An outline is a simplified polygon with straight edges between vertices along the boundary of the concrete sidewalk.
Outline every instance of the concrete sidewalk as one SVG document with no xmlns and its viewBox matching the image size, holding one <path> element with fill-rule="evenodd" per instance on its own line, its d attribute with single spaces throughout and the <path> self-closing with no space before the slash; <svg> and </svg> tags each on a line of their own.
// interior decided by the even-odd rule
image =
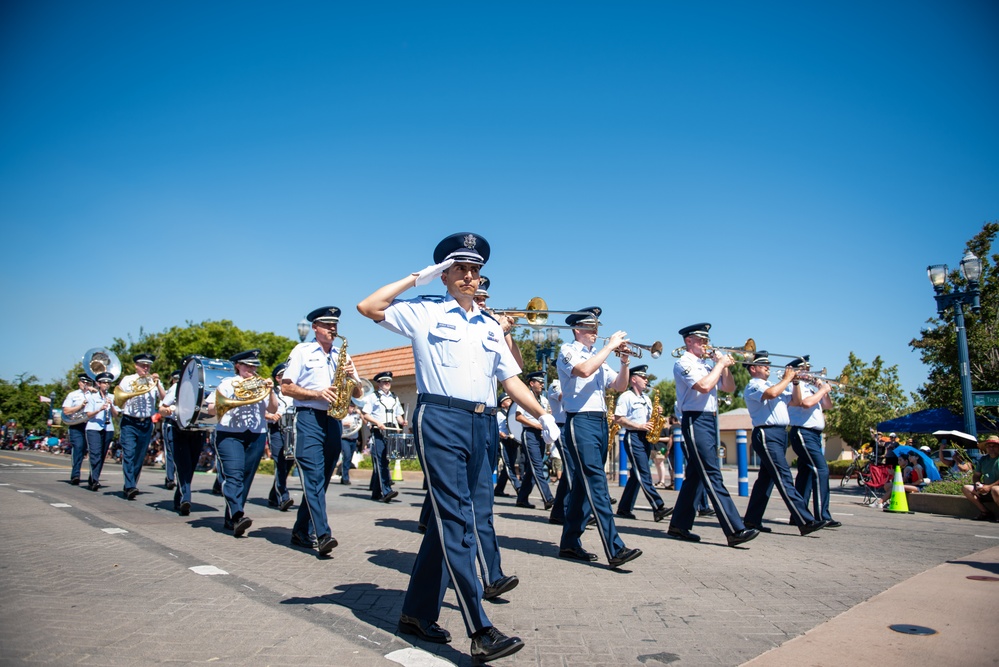
<svg viewBox="0 0 999 667">
<path fill-rule="evenodd" d="M 214 476 L 196 475 L 194 509 L 189 517 L 176 516 L 160 470 L 144 470 L 137 502 L 122 500 L 120 467 L 106 467 L 105 488 L 96 493 L 68 485 L 66 457 L 0 451 L 0 565 L 5 583 L 0 589 L 0 653 L 7 664 L 119 664 L 162 663 L 388 665 L 470 665 L 469 644 L 453 595 L 448 593 L 440 621 L 456 639 L 448 647 L 423 643 L 394 631 L 420 537 L 415 529 L 422 497 L 419 476 L 409 475 L 399 486 L 401 502 L 375 503 L 368 498 L 366 473 L 355 471 L 353 486 L 330 485 L 329 503 L 332 528 L 340 544 L 327 561 L 287 544 L 294 516 L 265 506 L 270 476 L 257 476 L 248 512 L 255 522 L 245 538 L 236 540 L 222 530 L 222 500 L 209 492 Z M 512 498 L 497 499 L 495 518 L 506 573 L 520 576 L 520 586 L 486 609 L 496 627 L 525 639 L 526 649 L 497 665 L 795 665 L 912 664 L 996 664 L 986 653 L 992 631 L 988 611 L 999 582 L 965 579 L 968 574 L 997 575 L 999 525 L 931 515 L 891 515 L 862 506 L 856 489 L 835 489 L 832 510 L 845 527 L 802 537 L 790 525 L 779 495 L 772 498 L 766 518 L 774 532 L 737 549 L 728 548 L 715 519 L 698 519 L 695 529 L 704 539 L 696 545 L 665 538 L 666 523 L 654 523 L 649 508 L 638 506 L 637 519 L 617 521 L 624 540 L 645 553 L 621 572 L 607 569 L 605 556 L 593 566 L 556 558 L 560 528 L 547 523 L 545 512 L 514 507 Z M 897 634 L 885 628 L 893 624 L 925 625 L 939 633 L 928 637 Z M 595 531 L 583 536 L 587 549 L 603 552 Z M 732 491 L 737 488 L 733 471 L 725 471 Z M 675 501 L 675 492 L 663 492 L 668 505 Z"/>
</svg>

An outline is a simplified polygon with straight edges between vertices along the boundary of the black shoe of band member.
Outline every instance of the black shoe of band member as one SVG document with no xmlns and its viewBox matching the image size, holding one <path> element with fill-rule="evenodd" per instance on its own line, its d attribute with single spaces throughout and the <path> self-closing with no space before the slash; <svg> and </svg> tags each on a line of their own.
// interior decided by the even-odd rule
<svg viewBox="0 0 999 667">
<path fill-rule="evenodd" d="M 175 481 L 169 478 L 165 478 L 165 480 L 164 485 L 167 490 L 173 490 L 176 486 L 176 485 Z"/>
<path fill-rule="evenodd" d="M 836 520 L 828 520 L 823 528 L 837 528 L 842 527 L 842 523 Z"/>
<path fill-rule="evenodd" d="M 473 660 L 480 662 L 486 662 L 508 656 L 522 649 L 524 645 L 523 641 L 518 637 L 506 635 L 494 627 L 490 627 L 479 631 L 473 635 L 470 652 Z"/>
<path fill-rule="evenodd" d="M 294 506 L 294 500 L 290 498 L 278 504 L 278 510 L 282 512 L 286 512 L 292 507 Z"/>
<path fill-rule="evenodd" d="M 681 540 L 691 542 L 700 542 L 700 538 L 698 535 L 686 530 L 675 528 L 670 528 L 667 532 L 667 536 Z"/>
<path fill-rule="evenodd" d="M 252 519 L 246 516 L 241 516 L 238 518 L 234 518 L 233 523 L 233 533 L 234 537 L 240 537 L 249 529 L 252 524 Z"/>
<path fill-rule="evenodd" d="M 548 523 L 556 525 L 564 525 L 564 520 L 562 519 L 557 518 L 553 517 L 548 518 Z"/>
<path fill-rule="evenodd" d="M 821 529 L 826 526 L 826 522 L 821 520 L 815 520 L 804 525 L 799 527 L 800 534 L 803 536 L 808 535 Z"/>
<path fill-rule="evenodd" d="M 75 477 L 70 480 L 70 484 L 75 486 L 79 486 L 80 484 L 80 479 L 79 477 Z"/>
<path fill-rule="evenodd" d="M 544 503 L 544 507 L 545 511 L 547 511 L 551 510 L 555 502 L 553 498 L 552 500 L 546 501 Z"/>
<path fill-rule="evenodd" d="M 380 500 L 385 503 L 387 503 L 398 496 L 400 492 L 393 490 L 383 496 Z"/>
<path fill-rule="evenodd" d="M 510 494 L 503 492 L 494 491 L 494 497 L 510 497 Z"/>
<path fill-rule="evenodd" d="M 317 548 L 320 556 L 324 556 L 329 554 L 338 544 L 337 540 L 330 535 L 319 536 L 317 540 Z"/>
<path fill-rule="evenodd" d="M 609 559 L 609 564 L 610 568 L 617 568 L 637 558 L 642 555 L 642 551 L 637 548 L 623 548 L 614 556 Z"/>
<path fill-rule="evenodd" d="M 426 533 L 426 525 L 421 523 L 417 525 L 417 529 L 419 533 L 424 534 Z"/>
<path fill-rule="evenodd" d="M 183 501 L 185 502 L 181 502 L 177 510 L 180 516 L 188 516 L 190 513 L 191 503 L 187 501 Z"/>
<path fill-rule="evenodd" d="M 124 495 L 127 500 L 134 500 L 139 494 L 138 488 L 133 487 L 132 488 L 128 488 L 124 490 Z"/>
<path fill-rule="evenodd" d="M 501 578 L 493 584 L 485 586 L 483 590 L 483 599 L 493 599 L 515 588 L 519 583 L 519 579 L 514 575 L 510 575 Z"/>
<path fill-rule="evenodd" d="M 673 507 L 662 506 L 654 511 L 654 521 L 659 522 L 668 517 L 673 513 L 674 509 Z"/>
<path fill-rule="evenodd" d="M 623 511 L 619 509 L 615 514 L 616 518 L 636 519 L 635 513 L 628 511 Z"/>
<path fill-rule="evenodd" d="M 597 522 L 596 516 L 592 515 L 591 515 L 586 524 L 586 527 L 595 526 Z"/>
<path fill-rule="evenodd" d="M 710 509 L 701 510 L 697 512 L 697 517 L 703 517 L 716 516 L 715 509 Z"/>
<path fill-rule="evenodd" d="M 537 507 L 536 506 L 528 502 L 516 502 L 516 506 L 519 507 L 529 509 L 534 509 Z"/>
<path fill-rule="evenodd" d="M 293 545 L 309 549 L 316 549 L 318 545 L 317 541 L 310 536 L 305 536 L 293 531 L 289 542 Z"/>
<path fill-rule="evenodd" d="M 586 551 L 581 548 L 564 548 L 559 550 L 559 557 L 562 558 L 587 562 L 592 562 L 597 560 L 598 558 L 597 554 Z"/>
<path fill-rule="evenodd" d="M 424 621 L 405 615 L 401 615 L 398 624 L 398 631 L 403 634 L 415 635 L 426 641 L 443 644 L 452 642 L 450 633 L 435 622 Z"/>
<path fill-rule="evenodd" d="M 772 533 L 772 529 L 768 527 L 754 524 L 749 522 L 745 522 L 744 524 L 747 529 L 753 529 L 758 531 L 761 533 Z"/>
<path fill-rule="evenodd" d="M 760 533 L 759 529 L 746 527 L 748 528 L 737 532 L 727 538 L 728 544 L 730 547 L 734 547 L 738 545 L 749 541 L 756 538 Z"/>
</svg>

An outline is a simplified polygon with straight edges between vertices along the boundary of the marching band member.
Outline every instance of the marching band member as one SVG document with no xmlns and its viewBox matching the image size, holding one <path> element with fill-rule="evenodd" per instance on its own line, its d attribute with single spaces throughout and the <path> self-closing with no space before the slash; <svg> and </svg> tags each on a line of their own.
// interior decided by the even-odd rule
<svg viewBox="0 0 999 667">
<path fill-rule="evenodd" d="M 372 443 L 371 448 L 372 474 L 369 486 L 372 493 L 372 500 L 389 502 L 399 494 L 392 487 L 387 440 L 387 429 L 400 433 L 405 427 L 406 422 L 401 402 L 391 389 L 393 375 L 391 371 L 385 371 L 374 375 L 375 391 L 362 409 L 365 421 L 372 425 Z"/>
<path fill-rule="evenodd" d="M 798 526 L 802 536 L 823 528 L 825 523 L 814 518 L 809 512 L 804 501 L 795 488 L 786 459 L 788 416 L 787 406 L 791 399 L 791 382 L 797 373 L 791 366 L 786 367 L 782 379 L 776 384 L 769 382 L 770 360 L 766 351 L 757 351 L 748 366 L 751 379 L 744 392 L 744 398 L 753 423 L 752 446 L 760 460 L 759 473 L 752 490 L 744 519 L 747 528 L 765 532 L 772 532 L 769 528 L 762 526 L 762 520 L 772 489 L 775 484 L 791 515 L 792 524 Z"/>
<path fill-rule="evenodd" d="M 516 506 L 531 509 L 536 507 L 528 501 L 533 486 L 536 486 L 542 498 L 546 512 L 552 508 L 554 501 L 548 482 L 548 477 L 544 461 L 547 448 L 542 437 L 542 425 L 538 420 L 533 419 L 519 404 L 516 408 L 516 420 L 523 425 L 521 440 L 525 455 L 525 470 L 518 493 L 516 502 Z M 548 412 L 549 408 L 547 398 L 544 394 L 544 372 L 538 371 L 527 375 L 527 383 L 537 402 Z"/>
<path fill-rule="evenodd" d="M 520 480 L 515 465 L 519 452 L 519 443 L 511 433 L 507 419 L 510 409 L 516 409 L 510 396 L 504 394 L 500 396 L 497 422 L 499 434 L 499 456 L 503 461 L 503 468 L 499 471 L 494 492 L 495 497 L 509 497 L 505 490 L 508 480 L 513 487 L 515 492 L 519 492 Z"/>
<path fill-rule="evenodd" d="M 292 399 L 296 412 L 296 440 L 295 457 L 303 487 L 303 497 L 291 535 L 291 545 L 317 549 L 320 556 L 327 556 L 338 543 L 331 535 L 326 509 L 326 491 L 341 451 L 342 422 L 328 413 L 330 405 L 337 400 L 339 387 L 333 385 L 338 371 L 357 380 L 353 392 L 354 399 L 363 395 L 360 379 L 349 356 L 344 352 L 343 368 L 339 368 L 341 349 L 332 345 L 338 330 L 340 308 L 329 306 L 316 309 L 307 315 L 315 336 L 312 341 L 299 344 L 292 351 L 282 379 L 282 392 Z"/>
<path fill-rule="evenodd" d="M 342 445 L 342 451 L 339 465 L 340 473 L 340 484 L 345 485 L 351 485 L 349 471 L 355 467 L 352 460 L 355 452 L 359 450 L 359 443 L 362 436 L 364 419 L 362 411 L 355 402 L 351 401 L 348 407 L 348 413 L 342 420 L 343 435 L 341 439 Z"/>
<path fill-rule="evenodd" d="M 173 508 L 181 516 L 189 516 L 191 508 L 191 488 L 193 479 L 206 439 L 206 433 L 199 430 L 183 429 L 177 417 L 178 383 L 171 385 L 160 405 L 159 413 L 163 416 L 163 423 L 165 438 L 168 431 L 172 446 L 172 455 L 175 467 L 174 477 L 171 481 L 175 482 L 174 491 Z M 184 358 L 181 363 L 181 369 L 185 367 L 193 355 Z M 174 374 L 179 378 L 183 370 L 176 370 Z"/>
<path fill-rule="evenodd" d="M 489 257 L 489 244 L 479 235 L 464 232 L 444 238 L 434 251 L 434 265 L 381 287 L 358 304 L 358 312 L 377 323 L 412 340 L 419 397 L 413 418 L 416 449 L 429 484 L 428 494 L 434 510 L 414 565 L 399 623 L 399 631 L 439 643 L 451 642 L 450 634 L 437 623 L 448 578 L 453 585 L 471 645 L 472 658 L 484 662 L 509 655 L 523 648 L 522 639 L 505 635 L 491 624 L 482 606 L 483 590 L 476 574 L 475 497 L 491 497 L 491 477 L 483 474 L 488 442 L 495 448 L 499 436 L 495 416 L 495 384 L 497 379 L 516 402 L 527 407 L 532 416 L 540 417 L 548 438 L 557 437 L 557 427 L 518 376 L 520 369 L 506 343 L 503 328 L 474 303 L 473 297 L 480 280 L 479 270 Z M 448 296 L 397 300 L 409 288 L 428 284 L 440 278 L 446 287 Z"/>
<path fill-rule="evenodd" d="M 177 423 L 174 411 L 167 411 L 166 415 L 161 408 L 160 413 L 163 418 L 161 425 L 164 447 L 165 479 L 165 489 L 172 490 L 176 485 L 175 479 L 176 473 L 174 449 L 174 435 L 177 428 Z M 172 396 L 171 405 L 175 405 L 177 398 L 176 394 L 178 387 L 181 371 L 176 369 L 170 376 L 171 385 L 166 391 L 161 406 Z"/>
<path fill-rule="evenodd" d="M 244 509 L 250 488 L 265 449 L 267 428 L 266 413 L 278 411 L 278 397 L 273 391 L 273 380 L 256 377 L 256 370 L 260 367 L 259 348 L 238 353 L 231 357 L 238 377 L 225 377 L 207 399 L 209 414 L 218 415 L 219 396 L 236 401 L 237 405 L 228 409 L 219 419 L 216 429 L 216 463 L 226 504 L 225 515 L 225 529 L 233 531 L 233 537 L 241 537 L 252 524 L 252 520 L 244 514 Z M 252 394 L 247 398 L 241 400 L 237 395 L 237 387 Z M 239 386 L 251 384 L 255 379 L 260 386 L 253 389 L 244 389 Z"/>
<path fill-rule="evenodd" d="M 684 541 L 699 542 L 701 537 L 691 532 L 696 512 L 695 499 L 702 485 L 716 513 L 717 518 L 730 546 L 735 546 L 753 539 L 759 535 L 759 531 L 745 526 L 725 486 L 718 463 L 717 444 L 717 393 L 719 389 L 726 392 L 735 391 L 735 381 L 728 367 L 736 362 L 733 357 L 716 349 L 710 360 L 704 358 L 709 339 L 710 323 L 700 323 L 679 329 L 679 333 L 684 339 L 686 350 L 673 366 L 677 397 L 677 411 L 681 415 L 682 443 L 686 460 L 685 478 L 678 497 L 667 535 Z"/>
<path fill-rule="evenodd" d="M 550 384 L 547 390 L 547 397 L 552 416 L 554 417 L 562 435 L 552 445 L 558 449 L 559 455 L 563 463 L 563 473 L 558 481 L 549 518 L 549 523 L 557 525 L 563 525 L 565 516 L 565 500 L 568 494 L 573 469 L 571 459 L 567 454 L 564 443 L 566 414 L 562 404 L 562 394 L 560 381 L 556 378 Z"/>
<path fill-rule="evenodd" d="M 294 461 L 293 458 L 286 457 L 285 424 L 287 420 L 286 415 L 293 409 L 292 400 L 281 392 L 280 388 L 284 372 L 288 364 L 284 362 L 276 366 L 272 371 L 272 380 L 275 386 L 273 390 L 277 398 L 277 410 L 268 412 L 264 415 L 267 422 L 270 444 L 271 456 L 275 464 L 274 482 L 268 497 L 268 505 L 284 512 L 288 511 L 294 504 L 287 487 L 287 479 Z"/>
<path fill-rule="evenodd" d="M 631 465 L 631 471 L 616 512 L 618 517 L 635 519 L 633 510 L 640 487 L 653 509 L 654 521 L 659 522 L 670 515 L 674 509 L 667 507 L 653 485 L 649 463 L 652 452 L 652 445 L 647 439 L 653 407 L 645 394 L 648 383 L 647 365 L 638 365 L 629 370 L 631 387 L 618 397 L 615 410 L 615 421 L 626 430 L 625 441 L 626 454 Z"/>
<path fill-rule="evenodd" d="M 151 365 L 155 360 L 154 354 L 140 353 L 133 357 L 136 373 L 124 377 L 119 384 L 119 389 L 127 393 L 133 393 L 140 385 L 140 378 L 149 378 L 153 386 L 151 390 L 128 399 L 121 409 L 122 415 L 120 427 L 120 444 L 122 451 L 122 471 L 124 479 L 124 497 L 129 500 L 134 500 L 139 493 L 137 486 L 152 435 L 153 427 L 152 416 L 156 411 L 157 402 L 164 398 L 165 392 L 157 373 L 150 374 Z"/>
<path fill-rule="evenodd" d="M 629 378 L 628 353 L 621 353 L 621 367 L 618 373 L 606 363 L 609 356 L 626 341 L 626 332 L 618 331 L 611 335 L 606 345 L 599 350 L 595 349 L 601 308 L 589 307 L 568 315 L 564 321 L 573 328 L 574 342 L 562 345 L 557 362 L 558 377 L 562 388 L 562 405 L 566 413 L 566 433 L 565 444 L 568 456 L 567 474 L 571 475 L 559 553 L 559 557 L 590 562 L 597 559 L 597 555 L 583 549 L 581 538 L 592 510 L 610 567 L 615 569 L 642 555 L 641 549 L 626 547 L 615 527 L 604 467 L 608 448 L 608 428 L 605 393 L 608 388 L 621 392 L 627 388 Z"/>
<path fill-rule="evenodd" d="M 789 437 L 792 448 L 798 458 L 798 471 L 795 481 L 795 488 L 806 501 L 811 497 L 814 518 L 826 521 L 825 528 L 837 528 L 842 526 L 841 522 L 832 519 L 829 509 L 829 470 L 822 447 L 822 433 L 825 425 L 824 410 L 832 409 L 831 385 L 818 378 L 806 374 L 805 379 L 795 378 L 792 382 L 792 398 L 788 410 L 791 427 Z M 792 360 L 790 366 L 807 366 L 806 357 Z"/>
<path fill-rule="evenodd" d="M 98 390 L 87 394 L 86 414 L 89 420 L 86 425 L 86 437 L 88 449 L 90 472 L 88 483 L 88 488 L 92 491 L 96 491 L 101 488 L 100 477 L 114 433 L 113 417 L 117 416 L 121 413 L 114 403 L 109 390 L 113 375 L 107 372 L 103 372 L 94 377 Z"/>
<path fill-rule="evenodd" d="M 86 430 L 87 420 L 83 419 L 79 423 L 68 426 L 68 435 L 72 452 L 71 485 L 79 485 L 84 452 L 87 446 L 86 439 Z M 79 417 L 86 414 L 86 410 L 88 394 L 94 391 L 93 380 L 84 373 L 79 373 L 78 378 L 78 389 L 71 392 L 66 396 L 62 405 L 62 410 L 64 417 L 75 415 Z"/>
</svg>

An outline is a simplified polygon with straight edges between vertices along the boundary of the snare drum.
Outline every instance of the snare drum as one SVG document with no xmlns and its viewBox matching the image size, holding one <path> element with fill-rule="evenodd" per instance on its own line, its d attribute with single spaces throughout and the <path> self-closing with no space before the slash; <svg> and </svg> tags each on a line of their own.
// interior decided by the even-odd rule
<svg viewBox="0 0 999 667">
<path fill-rule="evenodd" d="M 196 356 L 188 361 L 182 372 L 177 391 L 177 419 L 180 427 L 187 430 L 213 430 L 218 422 L 217 418 L 208 414 L 207 399 L 225 378 L 235 376 L 234 366 L 231 362 L 221 359 L 212 359 Z"/>
<path fill-rule="evenodd" d="M 388 433 L 385 438 L 388 454 L 390 459 L 412 459 L 416 458 L 415 445 L 415 441 L 412 433 Z"/>
</svg>

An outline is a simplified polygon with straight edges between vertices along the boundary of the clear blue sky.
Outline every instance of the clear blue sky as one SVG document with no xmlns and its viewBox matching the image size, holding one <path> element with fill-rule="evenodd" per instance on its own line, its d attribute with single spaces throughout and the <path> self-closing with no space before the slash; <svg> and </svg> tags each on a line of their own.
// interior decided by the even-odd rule
<svg viewBox="0 0 999 667">
<path fill-rule="evenodd" d="M 47 380 L 63 375 L 88 348 L 191 321 L 231 319 L 238 327 L 295 336 L 295 323 L 314 307 L 339 304 L 353 353 L 406 343 L 358 316 L 353 306 L 376 287 L 428 265 L 436 241 L 451 232 L 475 230 L 491 241 L 492 306 L 520 307 L 537 294 L 559 311 L 600 304 L 607 330 L 625 329 L 635 341 L 679 346 L 678 327 L 711 320 L 714 343 L 735 346 L 752 337 L 768 351 L 803 355 L 838 372 L 852 350 L 867 362 L 881 354 L 911 391 L 925 381 L 925 371 L 907 344 L 936 310 L 924 267 L 932 263 L 958 264 L 966 240 L 999 215 L 999 5 L 993 2 L 444 3 L 96 2 L 14 0 L 0 7 L 0 218 L 3 240 L 0 378 L 27 372 Z M 669 375 L 672 358 L 650 363 L 656 375 Z"/>
</svg>

